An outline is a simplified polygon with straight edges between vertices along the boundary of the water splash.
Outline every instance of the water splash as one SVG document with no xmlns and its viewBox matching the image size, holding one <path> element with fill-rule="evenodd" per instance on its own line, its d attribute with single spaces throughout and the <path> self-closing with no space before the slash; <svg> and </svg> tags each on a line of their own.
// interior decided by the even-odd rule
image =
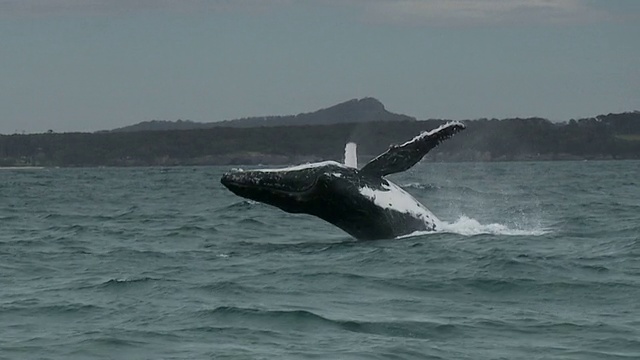
<svg viewBox="0 0 640 360">
<path fill-rule="evenodd" d="M 454 222 L 440 221 L 438 229 L 434 232 L 430 231 L 417 231 L 397 238 L 403 238 L 419 236 L 431 234 L 444 233 L 449 233 L 462 235 L 466 236 L 485 235 L 522 236 L 541 236 L 550 233 L 552 230 L 545 228 L 521 229 L 517 228 L 510 228 L 509 226 L 497 223 L 487 224 L 482 224 L 477 220 L 463 215 Z"/>
<path fill-rule="evenodd" d="M 550 229 L 540 228 L 529 229 L 511 228 L 509 226 L 497 223 L 487 224 L 482 224 L 476 220 L 463 215 L 454 222 L 450 223 L 445 221 L 442 222 L 440 232 L 452 233 L 469 236 L 486 234 L 516 236 L 540 236 L 549 233 Z"/>
<path fill-rule="evenodd" d="M 345 149 L 344 162 L 346 166 L 354 168 L 357 168 L 357 144 L 353 142 L 350 142 L 346 144 Z"/>
</svg>

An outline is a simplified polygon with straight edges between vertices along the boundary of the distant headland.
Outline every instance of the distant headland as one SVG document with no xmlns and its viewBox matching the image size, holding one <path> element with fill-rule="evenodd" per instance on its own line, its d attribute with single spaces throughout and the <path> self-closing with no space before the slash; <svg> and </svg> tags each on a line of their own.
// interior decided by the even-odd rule
<svg viewBox="0 0 640 360">
<path fill-rule="evenodd" d="M 256 117 L 209 123 L 186 121 L 147 121 L 122 128 L 91 133 L 57 133 L 0 135 L 0 167 L 47 166 L 165 166 L 188 165 L 273 164 L 288 164 L 330 159 L 341 160 L 345 143 L 352 141 L 357 142 L 359 155 L 365 160 L 382 152 L 391 144 L 403 142 L 422 131 L 434 128 L 444 123 L 446 119 L 419 120 L 413 117 L 387 111 L 381 102 L 373 98 L 350 100 L 324 109 L 296 115 Z M 424 161 L 495 161 L 640 159 L 640 111 L 603 115 L 557 123 L 541 118 L 485 119 L 465 120 L 468 129 L 430 153 Z"/>
</svg>

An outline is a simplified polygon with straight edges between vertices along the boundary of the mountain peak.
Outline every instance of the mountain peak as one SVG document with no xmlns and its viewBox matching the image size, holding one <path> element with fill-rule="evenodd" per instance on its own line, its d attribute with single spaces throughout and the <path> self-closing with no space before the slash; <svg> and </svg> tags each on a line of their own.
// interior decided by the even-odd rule
<svg viewBox="0 0 640 360">
<path fill-rule="evenodd" d="M 269 116 L 255 117 L 207 123 L 159 121 L 145 122 L 130 126 L 113 130 L 114 131 L 133 131 L 156 130 L 211 128 L 223 126 L 228 127 L 260 127 L 283 126 L 325 125 L 343 123 L 359 123 L 381 121 L 416 121 L 415 117 L 389 112 L 380 101 L 372 97 L 366 97 L 359 99 L 353 99 L 325 108 L 313 112 L 282 116 Z"/>
<path fill-rule="evenodd" d="M 295 116 L 295 122 L 286 123 L 289 125 L 318 125 L 342 123 L 357 123 L 377 121 L 413 121 L 415 118 L 400 114 L 392 113 L 386 110 L 383 104 L 378 100 L 372 97 L 367 97 L 360 99 L 353 99 L 310 113 L 299 114 Z"/>
<path fill-rule="evenodd" d="M 346 109 L 365 111 L 377 111 L 381 112 L 386 110 L 384 106 L 378 99 L 371 97 L 367 97 L 360 99 L 352 99 L 335 105 L 330 108 L 338 108 L 348 110 Z"/>
</svg>

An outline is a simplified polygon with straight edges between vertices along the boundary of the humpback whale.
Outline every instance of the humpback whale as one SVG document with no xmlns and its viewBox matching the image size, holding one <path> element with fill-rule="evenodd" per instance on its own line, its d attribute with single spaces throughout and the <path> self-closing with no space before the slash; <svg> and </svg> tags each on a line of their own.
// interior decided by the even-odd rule
<svg viewBox="0 0 640 360">
<path fill-rule="evenodd" d="M 234 171 L 223 174 L 220 182 L 236 195 L 277 207 L 289 213 L 304 213 L 316 216 L 338 227 L 357 239 L 362 240 L 388 239 L 410 234 L 417 231 L 434 231 L 440 227 L 440 221 L 423 205 L 400 187 L 384 177 L 387 175 L 404 171 L 415 165 L 432 149 L 455 134 L 465 129 L 465 125 L 459 122 L 449 122 L 433 130 L 425 132 L 400 145 L 393 145 L 385 152 L 374 158 L 360 169 L 333 161 L 326 161 L 276 169 L 262 169 L 246 171 Z M 355 162 L 347 159 L 346 164 Z"/>
</svg>

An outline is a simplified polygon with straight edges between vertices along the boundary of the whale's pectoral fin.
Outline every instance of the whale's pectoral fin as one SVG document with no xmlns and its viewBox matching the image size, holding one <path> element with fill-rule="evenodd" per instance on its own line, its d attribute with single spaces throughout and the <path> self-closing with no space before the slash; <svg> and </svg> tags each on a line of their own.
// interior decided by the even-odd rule
<svg viewBox="0 0 640 360">
<path fill-rule="evenodd" d="M 404 144 L 391 146 L 386 152 L 378 156 L 365 165 L 359 172 L 379 176 L 383 176 L 404 171 L 410 168 L 420 161 L 429 151 L 448 138 L 461 131 L 467 126 L 459 122 L 450 122 L 428 132 L 424 132 Z"/>
</svg>

